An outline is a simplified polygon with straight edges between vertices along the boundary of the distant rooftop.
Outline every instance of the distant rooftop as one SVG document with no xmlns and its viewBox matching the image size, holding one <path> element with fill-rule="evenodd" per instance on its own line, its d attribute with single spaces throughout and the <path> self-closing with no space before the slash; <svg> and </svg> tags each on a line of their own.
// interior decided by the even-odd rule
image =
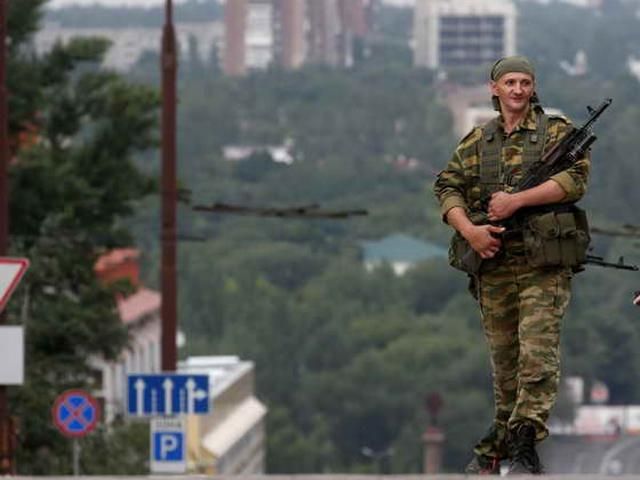
<svg viewBox="0 0 640 480">
<path fill-rule="evenodd" d="M 144 288 L 142 288 L 125 298 L 117 301 L 117 305 L 121 321 L 125 324 L 133 323 L 147 315 L 153 314 L 159 312 L 161 305 L 161 296 L 159 292 Z"/>
<path fill-rule="evenodd" d="M 363 253 L 365 262 L 385 261 L 390 262 L 404 262 L 413 263 L 432 258 L 447 258 L 447 249 L 439 245 L 421 240 L 414 237 L 403 234 L 394 234 L 377 241 L 368 241 L 362 242 L 364 252 Z"/>
<path fill-rule="evenodd" d="M 194 356 L 178 362 L 177 370 L 182 373 L 205 374 L 209 376 L 210 388 L 210 396 L 214 398 L 248 370 L 253 368 L 253 362 L 240 360 L 239 356 Z"/>
<path fill-rule="evenodd" d="M 96 272 L 100 272 L 117 265 L 119 265 L 128 260 L 136 260 L 139 258 L 140 254 L 139 250 L 134 248 L 116 248 L 100 256 L 94 265 L 94 269 Z"/>
</svg>

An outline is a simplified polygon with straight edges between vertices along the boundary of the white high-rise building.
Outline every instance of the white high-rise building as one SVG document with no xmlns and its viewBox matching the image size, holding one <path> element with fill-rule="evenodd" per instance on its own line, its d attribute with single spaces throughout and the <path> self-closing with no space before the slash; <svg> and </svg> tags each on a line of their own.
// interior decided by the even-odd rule
<svg viewBox="0 0 640 480">
<path fill-rule="evenodd" d="M 273 6 L 271 1 L 265 0 L 260 1 L 256 0 L 251 0 L 248 5 L 247 17 L 246 46 L 246 59 L 247 67 L 251 69 L 265 69 L 272 63 L 274 42 L 273 31 Z"/>
<path fill-rule="evenodd" d="M 227 75 L 238 76 L 244 75 L 249 69 L 265 69 L 273 62 L 274 37 L 272 28 L 274 15 L 273 6 L 271 0 L 233 0 L 225 4 L 223 63 L 223 70 Z"/>
<path fill-rule="evenodd" d="M 353 65 L 355 53 L 362 53 L 355 45 L 361 46 L 369 30 L 372 4 L 367 0 L 227 0 L 225 7 L 225 44 L 223 50 L 223 70 L 227 75 L 242 76 L 250 70 L 263 69 L 274 63 L 286 69 L 296 69 L 307 63 L 347 67 Z"/>
<path fill-rule="evenodd" d="M 487 65 L 503 56 L 516 54 L 516 8 L 511 0 L 416 0 L 414 19 L 414 65 L 436 69 L 441 68 Z"/>
</svg>

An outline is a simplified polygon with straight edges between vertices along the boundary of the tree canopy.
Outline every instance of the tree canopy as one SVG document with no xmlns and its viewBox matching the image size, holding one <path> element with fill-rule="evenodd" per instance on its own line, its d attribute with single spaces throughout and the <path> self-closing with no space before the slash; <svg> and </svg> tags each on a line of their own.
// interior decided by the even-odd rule
<svg viewBox="0 0 640 480">
<path fill-rule="evenodd" d="M 26 346 L 26 381 L 24 386 L 12 392 L 11 411 L 20 418 L 19 471 L 24 474 L 70 473 L 69 445 L 54 428 L 49 413 L 56 396 L 69 388 L 93 388 L 95 384 L 91 362 L 93 356 L 114 360 L 127 345 L 127 333 L 118 316 L 115 306 L 115 290 L 126 292 L 125 286 L 108 287 L 99 283 L 93 268 L 97 257 L 110 248 L 131 244 L 132 238 L 122 226 L 121 219 L 133 212 L 135 201 L 154 190 L 155 181 L 142 173 L 132 162 L 135 155 L 156 145 L 156 111 L 159 94 L 148 86 L 132 84 L 116 74 L 99 70 L 98 66 L 109 45 L 104 39 L 76 39 L 66 45 L 58 44 L 46 55 L 38 57 L 25 47 L 36 27 L 42 1 L 10 2 L 9 31 L 11 37 L 8 82 L 11 98 L 9 123 L 14 155 L 10 170 L 10 223 L 11 255 L 29 257 L 31 266 L 9 308 L 9 322 L 25 326 Z M 101 456 L 115 445 L 105 430 L 95 438 L 96 449 L 100 443 Z M 140 457 L 134 461 L 122 463 L 140 471 Z M 85 472 L 107 472 L 87 465 Z M 115 465 L 114 459 L 106 459 L 104 465 Z"/>
<path fill-rule="evenodd" d="M 181 59 L 178 126 L 180 183 L 192 192 L 193 203 L 225 202 L 250 206 L 288 206 L 318 204 L 328 208 L 365 208 L 370 215 L 345 220 L 255 218 L 196 212 L 184 203 L 179 210 L 179 229 L 184 238 L 202 237 L 203 241 L 182 241 L 179 250 L 179 313 L 187 343 L 180 355 L 234 354 L 256 363 L 257 395 L 269 406 L 267 463 L 269 473 L 375 472 L 379 467 L 361 452 L 391 452 L 389 472 L 412 473 L 421 471 L 421 435 L 430 420 L 424 408 L 424 397 L 437 391 L 445 401 L 437 422 L 446 430 L 445 470 L 460 471 L 476 438 L 487 428 L 492 412 L 490 367 L 476 306 L 466 290 L 466 279 L 437 258 L 422 262 L 400 277 L 387 265 L 369 272 L 363 265 L 362 242 L 401 232 L 444 247 L 449 236 L 430 190 L 435 174 L 444 166 L 456 143 L 451 117 L 435 73 L 410 67 L 406 33 L 411 17 L 403 10 L 385 18 L 378 44 L 351 69 L 340 70 L 311 66 L 290 73 L 274 68 L 237 79 L 224 78 L 217 69 Z M 14 391 L 13 408 L 24 420 L 20 457 L 21 474 L 69 473 L 69 452 L 48 421 L 51 400 L 64 386 L 92 386 L 87 362 L 93 354 L 113 358 L 126 343 L 126 336 L 114 313 L 113 292 L 98 283 L 92 269 L 96 254 L 134 239 L 142 250 L 146 285 L 159 284 L 159 198 L 150 195 L 158 170 L 155 131 L 158 77 L 158 59 L 150 55 L 126 78 L 96 68 L 108 44 L 100 39 L 80 39 L 38 58 L 23 47 L 37 27 L 38 0 L 11 2 L 11 126 L 13 135 L 35 128 L 37 141 L 23 144 L 11 169 L 12 253 L 32 258 L 32 269 L 10 307 L 10 321 L 27 325 L 27 385 Z M 626 69 L 626 55 L 635 51 L 638 19 L 625 4 L 614 1 L 598 15 L 555 2 L 551 8 L 520 2 L 519 46 L 538 66 L 539 93 L 545 105 L 560 108 L 579 123 L 589 105 L 611 96 L 615 103 L 598 125 L 590 190 L 584 202 L 592 222 L 604 226 L 637 221 L 633 207 L 639 200 L 633 129 L 640 111 L 636 101 L 638 82 Z M 638 283 L 635 275 L 592 268 L 576 277 L 571 311 L 563 323 L 563 373 L 608 383 L 613 403 L 637 403 L 640 357 L 636 345 L 640 329 L 630 297 Z M 85 464 L 88 473 L 143 472 L 146 444 L 143 427 L 123 425 L 88 440 L 85 448 L 111 453 L 119 462 Z M 294 162 L 290 165 L 274 164 L 259 151 L 247 160 L 234 163 L 224 158 L 225 145 L 287 145 Z M 638 248 L 631 240 L 594 237 L 595 253 L 638 261 Z M 590 69 L 586 76 L 572 77 L 558 67 L 560 60 L 571 60 L 579 47 L 587 51 Z M 133 442 L 126 456 L 120 438 Z"/>
</svg>

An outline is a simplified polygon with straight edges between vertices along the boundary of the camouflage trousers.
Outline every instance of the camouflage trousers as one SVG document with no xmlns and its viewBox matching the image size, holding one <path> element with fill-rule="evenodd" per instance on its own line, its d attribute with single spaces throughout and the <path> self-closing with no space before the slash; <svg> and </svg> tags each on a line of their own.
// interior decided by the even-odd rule
<svg viewBox="0 0 640 480">
<path fill-rule="evenodd" d="M 560 354 L 559 349 L 561 320 L 569 303 L 571 272 L 565 268 L 533 268 L 528 266 L 522 257 L 506 257 L 495 270 L 481 274 L 477 284 L 478 299 L 481 309 L 483 326 L 490 353 L 494 385 L 495 414 L 494 423 L 489 432 L 473 449 L 476 454 L 507 458 L 506 441 L 506 432 L 521 423 L 530 423 L 535 426 L 537 441 L 542 440 L 549 434 L 546 425 L 550 410 L 556 399 L 560 373 Z"/>
</svg>

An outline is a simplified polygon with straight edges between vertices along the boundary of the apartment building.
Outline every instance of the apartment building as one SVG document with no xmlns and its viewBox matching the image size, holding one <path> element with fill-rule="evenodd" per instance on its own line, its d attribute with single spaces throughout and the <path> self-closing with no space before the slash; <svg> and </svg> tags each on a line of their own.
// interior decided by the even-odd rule
<svg viewBox="0 0 640 480">
<path fill-rule="evenodd" d="M 516 8 L 511 0 L 416 0 L 414 19 L 414 65 L 436 69 L 482 66 L 489 64 L 499 57 L 516 54 Z"/>
<path fill-rule="evenodd" d="M 230 0 L 225 4 L 224 15 L 224 46 L 222 62 L 223 70 L 227 75 L 234 76 L 238 76 L 243 75 L 246 71 L 246 45 L 245 38 L 247 14 L 247 6 L 248 0 Z"/>
<path fill-rule="evenodd" d="M 530 2 L 534 2 L 547 5 L 554 1 L 559 1 L 577 6 L 579 7 L 586 8 L 601 9 L 604 3 L 604 0 L 526 0 Z"/>
<path fill-rule="evenodd" d="M 294 69 L 308 63 L 336 66 L 352 66 L 354 42 L 365 37 L 368 31 L 368 0 L 228 0 L 225 4 L 225 40 L 223 70 L 227 75 L 240 76 L 253 69 L 264 69 L 273 63 L 288 69 Z"/>
<path fill-rule="evenodd" d="M 274 36 L 274 3 L 270 0 L 228 0 L 225 5 L 224 23 L 225 29 L 223 55 L 223 71 L 229 76 L 241 76 L 251 69 L 265 69 L 273 62 L 275 41 Z"/>
<path fill-rule="evenodd" d="M 274 53 L 275 61 L 287 69 L 295 69 L 300 67 L 304 63 L 306 54 L 306 15 L 305 0 L 276 0 L 274 4 Z"/>
<path fill-rule="evenodd" d="M 34 49 L 39 54 L 43 54 L 51 50 L 56 42 L 67 43 L 73 38 L 80 37 L 98 37 L 105 38 L 111 41 L 111 46 L 107 52 L 102 63 L 102 67 L 120 71 L 127 71 L 137 63 L 145 53 L 150 52 L 160 55 L 162 30 L 159 28 L 141 27 L 107 28 L 84 28 L 64 27 L 57 24 L 48 23 L 35 34 Z M 182 58 L 187 58 L 192 41 L 194 41 L 201 61 L 206 64 L 214 57 L 213 51 L 221 46 L 223 30 L 221 22 L 208 22 L 198 23 L 176 23 L 176 40 L 179 53 Z"/>
</svg>

